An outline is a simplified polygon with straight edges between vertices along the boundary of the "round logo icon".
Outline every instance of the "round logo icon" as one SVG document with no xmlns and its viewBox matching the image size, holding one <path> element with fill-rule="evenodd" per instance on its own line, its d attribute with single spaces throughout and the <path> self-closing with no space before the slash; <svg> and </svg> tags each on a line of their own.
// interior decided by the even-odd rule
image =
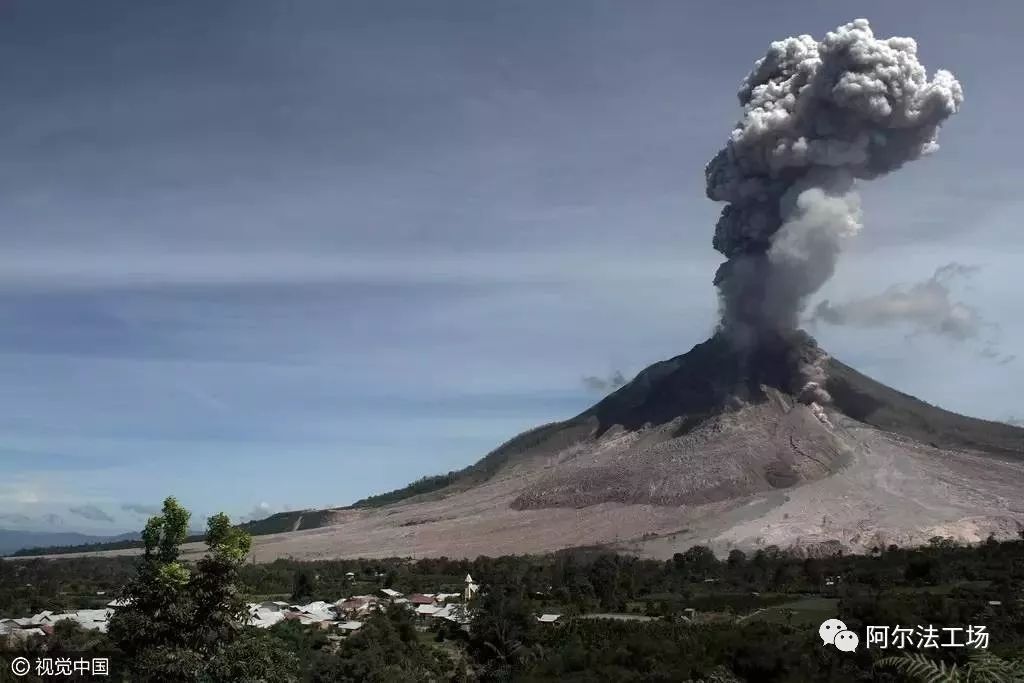
<svg viewBox="0 0 1024 683">
<path fill-rule="evenodd" d="M 29 673 L 31 669 L 31 665 L 28 659 L 24 657 L 18 657 L 13 659 L 10 666 L 12 673 L 16 676 L 23 676 Z"/>
</svg>

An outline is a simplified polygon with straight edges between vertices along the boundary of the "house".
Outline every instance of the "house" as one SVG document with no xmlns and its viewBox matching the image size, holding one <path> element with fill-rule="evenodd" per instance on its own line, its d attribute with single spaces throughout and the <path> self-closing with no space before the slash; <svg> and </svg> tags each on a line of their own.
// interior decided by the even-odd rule
<svg viewBox="0 0 1024 683">
<path fill-rule="evenodd" d="M 113 613 L 113 609 L 107 608 L 103 609 L 85 609 L 63 614 L 53 615 L 50 622 L 51 624 L 64 619 L 70 620 L 75 622 L 84 629 L 106 633 L 110 617 Z"/>
<path fill-rule="evenodd" d="M 277 611 L 258 609 L 250 612 L 249 623 L 257 628 L 269 628 L 285 619 L 285 613 L 281 611 Z"/>
<path fill-rule="evenodd" d="M 443 609 L 433 604 L 419 604 L 416 609 L 415 613 L 419 616 L 430 616 L 434 615 Z"/>
<path fill-rule="evenodd" d="M 265 602 L 251 604 L 250 607 L 256 607 L 268 611 L 280 612 L 289 609 L 290 607 L 289 603 L 281 601 L 263 601 Z"/>
<path fill-rule="evenodd" d="M 388 598 L 394 600 L 403 597 L 403 594 L 400 592 L 390 588 L 382 588 L 380 592 L 384 594 Z"/>
<path fill-rule="evenodd" d="M 438 593 L 433 596 L 436 603 L 443 604 L 454 599 L 461 597 L 463 595 L 460 593 Z"/>
<path fill-rule="evenodd" d="M 433 605 L 435 601 L 432 595 L 418 594 L 410 594 L 408 598 L 409 603 L 416 605 Z"/>
<path fill-rule="evenodd" d="M 336 620 L 338 616 L 333 605 L 324 601 L 315 601 L 304 605 L 293 605 L 288 612 L 285 613 L 285 618 L 298 618 L 301 623 L 315 623 L 332 622 Z"/>
<path fill-rule="evenodd" d="M 381 610 L 380 599 L 375 596 L 369 595 L 362 595 L 360 596 L 353 596 L 347 599 L 340 600 L 334 604 L 334 611 L 340 615 L 349 617 L 360 616 L 368 614 L 372 611 Z"/>
<path fill-rule="evenodd" d="M 351 634 L 360 629 L 363 624 L 359 621 L 353 621 L 349 621 L 339 622 L 337 626 L 339 629 L 347 634 Z"/>
<path fill-rule="evenodd" d="M 552 624 L 558 621 L 562 614 L 543 614 L 537 617 L 538 622 L 548 624 Z"/>
<path fill-rule="evenodd" d="M 429 617 L 433 619 L 442 619 L 464 626 L 470 623 L 471 617 L 463 604 L 447 604 Z"/>
<path fill-rule="evenodd" d="M 288 621 L 296 621 L 303 625 L 310 625 L 316 622 L 311 616 L 296 612 L 285 612 L 283 615 L 283 620 Z"/>
<path fill-rule="evenodd" d="M 35 636 L 41 637 L 45 637 L 47 633 L 41 628 L 35 627 L 33 628 L 23 628 L 11 631 L 7 635 L 7 637 L 22 643 Z"/>
</svg>

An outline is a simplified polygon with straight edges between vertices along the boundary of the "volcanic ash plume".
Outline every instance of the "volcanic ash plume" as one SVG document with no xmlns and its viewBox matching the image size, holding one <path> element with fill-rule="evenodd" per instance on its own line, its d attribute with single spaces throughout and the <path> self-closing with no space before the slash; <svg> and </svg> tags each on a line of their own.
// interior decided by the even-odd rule
<svg viewBox="0 0 1024 683">
<path fill-rule="evenodd" d="M 962 88 L 950 72 L 939 70 L 930 81 L 918 59 L 916 42 L 910 38 L 875 39 L 868 21 L 860 18 L 829 33 L 819 43 L 807 34 L 772 43 L 765 57 L 757 61 L 738 92 L 744 113 L 726 144 L 706 166 L 707 196 L 727 203 L 717 223 L 712 246 L 727 257 L 714 278 L 720 294 L 722 331 L 742 350 L 769 340 L 792 338 L 807 298 L 831 277 L 843 240 L 861 229 L 860 203 L 855 181 L 878 177 L 935 150 L 939 126 L 958 110 L 963 100 Z M 824 374 L 820 362 L 808 362 L 801 369 L 802 400 L 809 402 L 828 400 L 821 386 Z"/>
</svg>

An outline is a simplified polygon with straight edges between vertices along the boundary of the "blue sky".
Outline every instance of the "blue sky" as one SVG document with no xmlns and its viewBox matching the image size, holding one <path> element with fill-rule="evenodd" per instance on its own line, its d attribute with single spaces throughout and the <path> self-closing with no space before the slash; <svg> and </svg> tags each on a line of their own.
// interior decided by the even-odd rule
<svg viewBox="0 0 1024 683">
<path fill-rule="evenodd" d="M 704 198 L 703 169 L 738 117 L 735 89 L 770 41 L 798 33 L 820 34 L 861 14 L 880 35 L 914 35 L 927 67 L 952 69 L 964 84 L 967 104 L 943 131 L 940 153 L 864 187 L 865 228 L 820 296 L 840 300 L 923 279 L 949 261 L 981 266 L 956 295 L 982 313 L 1002 354 L 1024 356 L 1020 267 L 1024 142 L 1015 27 L 1024 23 L 1024 6 L 1014 0 L 963 5 L 955 2 L 681 2 L 369 2 L 6 0 L 0 8 L 0 527 L 117 531 L 139 527 L 148 508 L 172 492 L 201 516 L 223 509 L 236 516 L 343 503 L 472 462 L 521 429 L 578 413 L 600 396 L 585 389 L 582 376 L 632 373 L 705 339 L 715 320 L 713 226 L 720 207 Z M 1021 415 L 1022 361 L 998 365 L 976 345 L 889 328 L 866 330 L 820 326 L 813 331 L 834 355 L 883 381 L 951 409 L 997 420 Z"/>
</svg>

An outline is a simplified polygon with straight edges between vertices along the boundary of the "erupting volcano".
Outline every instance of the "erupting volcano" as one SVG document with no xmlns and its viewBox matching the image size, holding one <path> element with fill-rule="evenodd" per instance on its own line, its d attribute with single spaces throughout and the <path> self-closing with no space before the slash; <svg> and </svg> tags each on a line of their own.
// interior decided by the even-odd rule
<svg viewBox="0 0 1024 683">
<path fill-rule="evenodd" d="M 862 229 L 857 181 L 885 175 L 937 149 L 938 127 L 958 110 L 963 100 L 963 89 L 950 72 L 939 70 L 931 81 L 917 58 L 917 43 L 911 38 L 876 39 L 866 19 L 859 19 L 830 32 L 819 42 L 806 35 L 775 42 L 743 81 L 738 95 L 744 112 L 726 144 L 706 167 L 707 196 L 726 203 L 715 230 L 713 247 L 727 257 L 714 278 L 720 293 L 723 334 L 741 351 L 792 337 L 807 299 L 831 277 L 844 241 Z M 828 402 L 824 381 L 824 354 L 804 354 L 797 379 L 802 402 Z"/>
<path fill-rule="evenodd" d="M 682 356 L 654 364 L 579 416 L 523 433 L 425 493 L 423 485 L 394 493 L 383 507 L 370 502 L 318 513 L 319 528 L 305 529 L 300 515 L 292 532 L 257 538 L 256 557 L 414 556 L 525 553 L 596 544 L 656 556 L 667 556 L 700 542 L 722 552 L 775 545 L 810 553 L 921 543 L 936 535 L 971 540 L 1015 535 L 1024 525 L 1020 494 L 1024 487 L 1024 429 L 952 414 L 889 388 L 830 358 L 798 325 L 808 299 L 831 277 L 843 243 L 862 229 L 857 183 L 886 175 L 937 149 L 938 128 L 963 104 L 962 87 L 948 71 L 938 71 L 929 79 L 911 38 L 877 39 L 863 18 L 840 27 L 819 41 L 805 35 L 773 43 L 744 80 L 739 92 L 742 115 L 725 144 L 706 167 L 708 198 L 726 203 L 714 232 L 713 246 L 726 257 L 713 280 L 719 291 L 721 319 L 714 336 Z"/>
</svg>

